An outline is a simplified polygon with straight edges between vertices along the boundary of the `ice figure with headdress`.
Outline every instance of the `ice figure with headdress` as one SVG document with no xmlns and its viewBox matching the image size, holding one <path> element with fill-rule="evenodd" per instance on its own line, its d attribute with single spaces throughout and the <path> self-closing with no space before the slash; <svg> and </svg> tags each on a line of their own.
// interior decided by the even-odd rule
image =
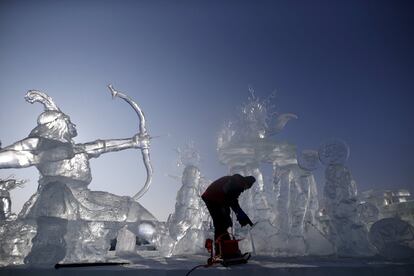
<svg viewBox="0 0 414 276">
<path fill-rule="evenodd" d="M 156 222 L 155 217 L 135 200 L 142 196 L 142 191 L 133 197 L 115 195 L 107 192 L 91 191 L 88 187 L 92 179 L 89 159 L 98 158 L 101 154 L 132 148 L 141 149 L 148 173 L 147 181 L 143 189 L 148 189 L 151 179 L 152 170 L 149 161 L 149 148 L 150 138 L 145 129 L 145 119 L 138 105 L 127 96 L 110 87 L 112 94 L 126 100 L 134 109 L 141 118 L 140 133 L 126 139 L 98 140 L 86 143 L 75 143 L 73 138 L 77 136 L 76 126 L 71 121 L 70 117 L 63 112 L 48 95 L 40 91 L 30 90 L 24 98 L 30 103 L 41 103 L 45 110 L 38 118 L 37 125 L 30 133 L 28 137 L 0 150 L 0 169 L 15 168 L 36 167 L 40 174 L 38 190 L 24 205 L 18 219 L 11 225 L 7 225 L 0 234 L 0 239 L 6 243 L 4 252 L 0 252 L 3 261 L 15 264 L 24 262 L 29 263 L 54 263 L 60 261 L 103 260 L 110 246 L 110 240 L 116 237 L 118 230 L 127 225 L 138 235 L 142 234 L 140 223 L 145 222 Z M 30 229 L 25 232 L 17 231 L 11 233 L 7 229 L 16 228 L 18 223 L 24 225 L 20 229 Z M 24 251 L 15 250 L 17 244 L 27 244 Z"/>
</svg>

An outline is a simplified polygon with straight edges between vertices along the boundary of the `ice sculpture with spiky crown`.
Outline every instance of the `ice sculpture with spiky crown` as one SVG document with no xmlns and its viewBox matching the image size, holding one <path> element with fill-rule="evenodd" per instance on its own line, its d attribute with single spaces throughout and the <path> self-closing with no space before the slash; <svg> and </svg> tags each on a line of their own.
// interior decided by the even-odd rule
<svg viewBox="0 0 414 276">
<path fill-rule="evenodd" d="M 271 103 L 274 98 L 274 93 L 264 101 L 255 96 L 254 91 L 250 89 L 251 94 L 246 103 L 242 105 L 235 120 L 227 122 L 219 134 L 217 146 L 220 161 L 228 166 L 230 174 L 239 173 L 243 175 L 253 175 L 256 179 L 258 184 L 242 195 L 240 201 L 243 209 L 250 215 L 252 220 L 257 223 L 249 235 L 252 239 L 250 243 L 257 254 L 286 255 L 304 255 L 314 251 L 312 244 L 306 235 L 312 233 L 324 239 L 313 226 L 315 213 L 318 207 L 316 184 L 311 171 L 315 168 L 299 166 L 295 146 L 286 142 L 277 141 L 271 137 L 283 130 L 289 120 L 298 118 L 295 114 L 290 113 L 278 114 Z M 265 181 L 261 167 L 263 163 L 270 163 L 273 167 L 272 181 Z M 244 245 L 249 246 L 249 242 Z"/>
</svg>

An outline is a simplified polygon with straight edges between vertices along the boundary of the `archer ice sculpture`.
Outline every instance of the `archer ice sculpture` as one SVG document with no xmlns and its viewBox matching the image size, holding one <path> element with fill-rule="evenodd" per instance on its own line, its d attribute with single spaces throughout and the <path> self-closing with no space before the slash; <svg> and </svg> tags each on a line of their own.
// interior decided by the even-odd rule
<svg viewBox="0 0 414 276">
<path fill-rule="evenodd" d="M 372 248 L 368 241 L 367 231 L 363 225 L 358 222 L 357 209 L 357 188 L 349 170 L 345 165 L 349 155 L 349 146 L 344 142 L 337 139 L 332 139 L 322 144 L 319 148 L 319 157 L 321 161 L 326 167 L 325 173 L 324 200 L 326 212 L 329 219 L 328 235 L 330 239 L 335 245 L 336 253 L 340 256 L 364 256 L 373 254 Z"/>
<path fill-rule="evenodd" d="M 20 188 L 27 182 L 24 180 L 18 180 L 14 179 L 11 175 L 5 179 L 0 179 L 0 221 L 3 220 L 8 220 L 15 219 L 15 214 L 11 214 L 11 202 L 10 191 L 16 188 Z"/>
<path fill-rule="evenodd" d="M 7 224 L 0 234 L 0 240 L 11 240 L 10 234 L 19 244 L 25 244 L 32 248 L 30 252 L 18 252 L 18 257 L 10 261 L 15 264 L 21 262 L 24 257 L 26 263 L 52 263 L 64 259 L 70 261 L 86 258 L 90 260 L 103 258 L 109 248 L 110 239 L 116 237 L 117 232 L 123 225 L 128 224 L 139 235 L 139 222 L 148 221 L 156 221 L 153 215 L 136 201 L 146 192 L 151 183 L 152 171 L 149 154 L 150 137 L 147 133 L 144 114 L 137 104 L 130 98 L 109 86 L 113 97 L 119 97 L 125 100 L 136 112 L 140 120 L 139 133 L 128 139 L 98 140 L 92 142 L 80 144 L 73 141 L 77 134 L 75 125 L 70 121 L 70 117 L 63 113 L 48 95 L 40 91 L 30 90 L 25 97 L 26 101 L 33 103 L 38 102 L 44 105 L 45 110 L 38 118 L 37 125 L 26 138 L 0 150 L 0 169 L 35 166 L 40 172 L 38 191 L 25 204 L 20 214 L 18 223 L 24 224 L 31 229 L 37 229 L 31 245 L 31 236 L 16 230 L 14 234 L 7 231 Z M 105 192 L 92 191 L 87 188 L 92 179 L 89 160 L 98 157 L 104 153 L 123 150 L 131 148 L 141 149 L 147 172 L 147 179 L 144 186 L 133 198 L 125 196 L 119 196 Z M 3 261 L 16 252 L 0 252 Z M 10 228 L 17 227 L 10 224 Z"/>
<path fill-rule="evenodd" d="M 196 149 L 193 142 L 190 142 L 183 147 L 176 149 L 179 156 L 177 165 L 184 168 L 181 179 L 182 186 L 177 193 L 174 213 L 170 215 L 166 223 L 166 227 L 163 239 L 161 253 L 167 256 L 203 253 L 205 251 L 204 246 L 206 234 L 209 231 L 208 226 L 209 216 L 205 206 L 201 199 L 200 195 L 204 192 L 207 181 L 201 175 L 199 168 L 200 155 Z"/>
<path fill-rule="evenodd" d="M 279 114 L 273 111 L 270 102 L 273 96 L 263 101 L 256 97 L 251 89 L 251 96 L 248 101 L 241 109 L 236 120 L 227 124 L 220 133 L 218 140 L 218 152 L 220 161 L 229 167 L 230 174 L 239 173 L 243 175 L 253 175 L 257 181 L 257 185 L 242 195 L 240 201 L 243 209 L 250 215 L 252 220 L 257 223 L 249 235 L 252 239 L 250 243 L 257 254 L 288 255 L 303 255 L 312 250 L 312 237 L 306 240 L 305 235 L 310 232 L 322 239 L 322 235 L 313 228 L 315 214 L 318 209 L 316 183 L 311 171 L 317 167 L 317 161 L 312 163 L 313 157 L 307 155 L 303 157 L 302 168 L 298 164 L 295 146 L 285 142 L 276 141 L 271 137 L 283 129 L 289 120 L 298 118 L 293 113 Z M 273 181 L 265 181 L 261 169 L 261 163 L 270 163 L 273 167 Z"/>
</svg>

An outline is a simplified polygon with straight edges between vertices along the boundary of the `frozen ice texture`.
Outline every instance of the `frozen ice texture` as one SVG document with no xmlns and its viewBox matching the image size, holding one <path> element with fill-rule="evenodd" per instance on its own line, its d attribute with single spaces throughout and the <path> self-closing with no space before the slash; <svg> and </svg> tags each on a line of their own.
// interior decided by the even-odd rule
<svg viewBox="0 0 414 276">
<path fill-rule="evenodd" d="M 136 237 L 134 233 L 128 230 L 128 228 L 125 224 L 125 226 L 119 230 L 117 237 L 116 250 L 116 254 L 119 255 L 131 254 L 136 253 L 135 246 L 136 248 Z"/>
<path fill-rule="evenodd" d="M 301 169 L 309 171 L 313 171 L 317 169 L 319 166 L 319 156 L 317 151 L 313 150 L 304 150 L 299 154 L 298 159 L 298 164 Z"/>
<path fill-rule="evenodd" d="M 335 254 L 335 248 L 334 244 L 330 241 L 324 232 L 322 231 L 320 225 L 318 228 L 315 224 L 307 223 L 305 224 L 304 239 L 306 246 L 306 255 L 316 256 L 320 255 L 321 256 L 330 256 Z"/>
<path fill-rule="evenodd" d="M 347 160 L 348 160 L 350 152 L 349 147 L 346 142 L 343 141 L 339 139 L 334 138 L 323 143 L 319 146 L 318 153 L 320 161 L 325 165 L 336 164 L 340 164 L 344 165 Z"/>
<path fill-rule="evenodd" d="M 183 146 L 177 148 L 176 151 L 178 154 L 177 166 L 180 167 L 184 168 L 187 166 L 194 166 L 198 167 L 200 163 L 201 157 L 199 152 L 196 148 L 195 142 L 194 141 L 190 141 Z"/>
<path fill-rule="evenodd" d="M 208 214 L 205 206 L 201 199 L 201 194 L 204 190 L 203 178 L 201 178 L 200 171 L 196 166 L 191 165 L 187 165 L 184 170 L 182 176 L 182 185 L 177 194 L 174 213 L 169 216 L 163 235 L 163 237 L 158 238 L 164 240 L 161 242 L 162 252 L 165 256 L 204 253 L 204 244 L 206 237 L 206 233 L 208 230 Z"/>
<path fill-rule="evenodd" d="M 45 110 L 38 118 L 38 126 L 32 130 L 28 138 L 22 140 L 0 150 L 0 168 L 18 168 L 30 166 L 36 166 L 40 173 L 39 187 L 38 191 L 26 205 L 20 217 L 36 218 L 42 216 L 49 216 L 72 220 L 76 219 L 93 220 L 124 221 L 136 221 L 140 219 L 154 219 L 150 213 L 138 203 L 127 197 L 122 197 L 103 192 L 92 192 L 87 187 L 92 179 L 91 171 L 89 162 L 91 158 L 96 158 L 105 153 L 132 148 L 148 149 L 149 143 L 149 137 L 141 134 L 125 139 L 99 140 L 82 144 L 77 144 L 72 140 L 77 134 L 76 128 L 68 116 L 61 111 L 49 96 L 42 92 L 31 90 L 26 95 L 26 100 L 31 103 L 38 102 L 44 104 Z"/>
<path fill-rule="evenodd" d="M 374 223 L 379 220 L 379 210 L 373 203 L 369 202 L 359 202 L 357 206 L 357 218 L 358 223 L 365 225 L 367 230 L 369 231 L 369 230 L 373 223 Z"/>
<path fill-rule="evenodd" d="M 314 225 L 315 222 L 315 214 L 319 208 L 319 204 L 317 198 L 317 191 L 315 179 L 312 174 L 301 169 L 296 165 L 293 165 L 285 167 L 275 167 L 274 184 L 276 192 L 277 222 L 286 234 L 287 233 L 290 235 L 303 235 L 306 221 Z"/>
<path fill-rule="evenodd" d="M 37 231 L 36 235 L 32 240 L 32 247 L 30 253 L 26 257 L 24 261 L 27 264 L 48 264 L 52 265 L 57 263 L 65 257 L 66 253 L 66 243 L 65 236 L 67 232 L 67 227 L 68 221 L 64 219 L 53 217 L 39 217 L 36 222 L 37 222 Z"/>
<path fill-rule="evenodd" d="M 365 191 L 359 194 L 358 197 L 360 204 L 358 211 L 358 215 L 364 220 L 363 223 L 369 227 L 373 223 L 378 220 L 384 218 L 390 218 L 397 217 L 409 223 L 414 226 L 414 201 L 410 191 L 403 189 L 397 189 L 395 190 L 371 190 Z M 370 207 L 366 207 L 368 203 Z"/>
<path fill-rule="evenodd" d="M 328 231 L 329 239 L 334 243 L 336 253 L 340 256 L 366 256 L 373 255 L 374 251 L 368 240 L 367 231 L 365 227 L 358 221 L 357 204 L 357 187 L 348 168 L 343 164 L 348 157 L 349 152 L 348 148 L 344 142 L 329 142 L 323 144 L 319 149 L 319 153 L 322 163 L 326 165 L 325 174 L 324 197 L 324 201 L 326 212 L 328 219 Z"/>
<path fill-rule="evenodd" d="M 64 236 L 66 247 L 66 254 L 60 262 L 65 263 L 88 262 L 105 262 L 108 258 L 108 252 L 111 247 L 111 240 L 117 239 L 118 254 L 123 256 L 130 253 L 129 251 L 123 252 L 128 245 L 128 241 L 125 240 L 120 230 L 124 228 L 128 229 L 130 235 L 128 236 L 133 242 L 128 246 L 135 247 L 136 242 L 135 241 L 136 237 L 143 241 L 153 242 L 153 235 L 158 223 L 151 221 L 144 221 L 131 223 L 125 222 L 122 223 L 114 221 L 95 221 L 73 220 L 67 220 L 67 230 Z M 121 243 L 118 239 L 124 239 Z M 119 241 L 122 245 L 118 246 Z"/>
<path fill-rule="evenodd" d="M 170 237 L 169 232 L 168 234 L 168 229 L 165 222 L 160 222 L 157 226 L 153 240 L 153 242 L 157 248 L 158 251 L 161 256 L 169 257 L 172 255 L 172 251 L 174 247 L 176 240 Z"/>
<path fill-rule="evenodd" d="M 178 157 L 177 166 L 183 169 L 181 177 L 177 177 L 181 182 L 181 186 L 176 196 L 176 202 L 174 211 L 169 217 L 167 221 L 163 227 L 157 231 L 156 239 L 161 255 L 165 256 L 180 255 L 196 254 L 205 252 L 204 244 L 209 230 L 209 222 L 210 220 L 207 209 L 201 197 L 209 182 L 202 175 L 198 167 L 200 160 L 200 155 L 193 142 L 190 142 L 185 145 L 177 149 Z"/>
<path fill-rule="evenodd" d="M 230 174 L 252 175 L 257 179 L 252 188 L 242 194 L 239 199 L 241 206 L 256 224 L 249 234 L 235 224 L 236 233 L 240 233 L 250 241 L 243 244 L 245 248 L 254 247 L 256 254 L 271 255 L 305 255 L 312 250 L 316 252 L 318 248 L 312 245 L 313 238 L 317 236 L 327 244 L 319 251 L 328 254 L 332 251 L 332 246 L 324 237 L 315 220 L 315 216 L 319 207 L 317 196 L 316 183 L 311 171 L 317 168 L 318 162 L 318 155 L 313 151 L 304 152 L 299 166 L 295 146 L 286 142 L 280 142 L 269 137 L 277 133 L 286 125 L 288 119 L 297 118 L 294 114 L 278 115 L 273 111 L 267 100 L 263 101 L 252 95 L 247 103 L 243 105 L 236 119 L 227 123 L 221 131 L 217 142 L 219 158 L 222 163 L 228 166 Z M 270 181 L 263 176 L 262 165 L 267 163 L 272 165 L 272 177 Z M 308 228 L 312 232 L 307 235 Z"/>
<path fill-rule="evenodd" d="M 20 220 L 8 221 L 0 221 L 0 266 L 15 265 L 19 265 L 24 264 L 24 258 L 30 253 L 32 246 L 32 240 L 35 236 L 37 232 L 37 225 L 35 220 L 29 219 L 18 219 Z"/>
<path fill-rule="evenodd" d="M 19 217 L 28 218 L 36 218 L 42 216 L 58 217 L 71 220 L 109 221 L 130 222 L 134 222 L 142 220 L 155 220 L 154 216 L 141 205 L 130 197 L 126 196 L 118 196 L 107 192 L 97 191 L 92 191 L 85 187 L 74 187 L 70 188 L 69 181 L 60 182 L 56 181 L 40 187 L 39 192 L 34 195 L 24 207 Z"/>
<path fill-rule="evenodd" d="M 64 237 L 66 242 L 66 253 L 65 257 L 61 262 L 66 263 L 89 262 L 104 262 L 106 259 L 106 255 L 110 247 L 110 241 L 117 237 L 117 232 L 118 228 L 123 227 L 111 222 L 97 221 L 69 220 L 67 223 L 67 231 Z"/>
</svg>

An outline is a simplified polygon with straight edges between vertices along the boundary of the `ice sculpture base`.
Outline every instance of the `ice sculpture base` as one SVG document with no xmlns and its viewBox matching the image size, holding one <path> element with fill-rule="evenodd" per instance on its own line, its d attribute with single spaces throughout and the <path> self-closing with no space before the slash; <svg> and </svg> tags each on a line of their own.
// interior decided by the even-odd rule
<svg viewBox="0 0 414 276">
<path fill-rule="evenodd" d="M 117 238 L 119 232 L 123 227 L 128 228 L 130 232 L 144 240 L 149 238 L 143 233 L 142 229 L 152 225 L 155 227 L 157 222 L 153 221 L 127 222 L 103 221 L 68 220 L 50 217 L 40 217 L 35 220 L 31 219 L 18 220 L 9 222 L 2 223 L 1 226 L 0 240 L 2 244 L 0 254 L 0 266 L 19 265 L 25 264 L 36 265 L 53 265 L 59 262 L 69 263 L 76 262 L 104 262 L 107 260 L 112 240 Z"/>
</svg>

